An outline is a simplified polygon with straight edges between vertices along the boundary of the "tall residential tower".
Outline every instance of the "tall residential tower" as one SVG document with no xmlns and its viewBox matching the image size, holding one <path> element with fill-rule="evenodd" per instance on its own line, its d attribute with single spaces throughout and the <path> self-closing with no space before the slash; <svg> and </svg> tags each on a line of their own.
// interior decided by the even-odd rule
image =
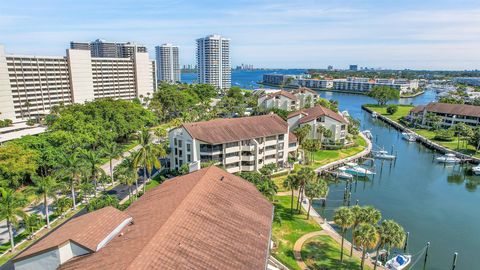
<svg viewBox="0 0 480 270">
<path fill-rule="evenodd" d="M 172 83 L 179 82 L 180 80 L 179 50 L 178 46 L 170 44 L 162 44 L 164 45 L 154 47 L 156 51 L 157 73 L 158 77 L 158 81 L 163 81 Z"/>
<path fill-rule="evenodd" d="M 197 56 L 198 78 L 199 83 L 204 83 L 213 85 L 220 89 L 229 89 L 231 86 L 231 77 L 230 54 L 230 39 L 217 35 L 210 35 L 204 38 L 197 39 Z"/>
<path fill-rule="evenodd" d="M 91 50 L 91 57 L 114 58 L 132 58 L 135 52 L 147 52 L 146 46 L 139 45 L 129 42 L 110 42 L 99 39 L 94 40 L 96 41 L 88 42 L 70 42 L 70 48 L 72 49 Z"/>
</svg>

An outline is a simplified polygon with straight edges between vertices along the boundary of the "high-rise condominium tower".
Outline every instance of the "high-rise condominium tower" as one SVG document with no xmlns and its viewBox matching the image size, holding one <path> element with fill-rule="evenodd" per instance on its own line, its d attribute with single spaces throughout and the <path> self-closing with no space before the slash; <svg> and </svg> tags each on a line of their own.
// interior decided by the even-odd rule
<svg viewBox="0 0 480 270">
<path fill-rule="evenodd" d="M 197 56 L 198 78 L 199 83 L 204 83 L 213 85 L 221 89 L 227 89 L 231 87 L 231 78 L 230 53 L 230 39 L 217 35 L 210 35 L 204 38 L 197 39 Z"/>
<path fill-rule="evenodd" d="M 70 42 L 70 48 L 72 49 L 91 50 L 91 57 L 116 58 L 130 58 L 134 56 L 134 52 L 147 52 L 146 47 L 129 42 L 110 42 L 100 39 L 90 42 Z"/>
<path fill-rule="evenodd" d="M 156 51 L 157 70 L 158 80 L 161 81 L 171 82 L 171 83 L 180 81 L 179 51 L 178 47 L 171 44 L 163 44 L 163 45 L 155 47 Z"/>
</svg>

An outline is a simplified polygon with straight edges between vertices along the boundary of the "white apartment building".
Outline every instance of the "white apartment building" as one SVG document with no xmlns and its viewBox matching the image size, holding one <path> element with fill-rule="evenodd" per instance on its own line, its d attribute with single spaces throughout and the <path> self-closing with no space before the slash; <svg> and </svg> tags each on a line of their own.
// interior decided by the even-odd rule
<svg viewBox="0 0 480 270">
<path fill-rule="evenodd" d="M 96 41 L 88 42 L 78 42 L 70 41 L 70 49 L 75 49 L 90 50 L 92 58 L 93 57 L 118 58 L 132 58 L 135 52 L 148 52 L 145 46 L 140 45 L 130 42 L 111 42 L 99 39 L 94 40 Z"/>
<path fill-rule="evenodd" d="M 198 78 L 198 82 L 213 85 L 219 89 L 229 89 L 231 86 L 231 76 L 230 53 L 230 39 L 217 35 L 210 35 L 204 38 L 200 38 L 196 40 L 197 44 L 197 58 Z"/>
<path fill-rule="evenodd" d="M 91 58 L 91 51 L 79 49 L 68 49 L 66 57 L 52 56 L 39 56 L 5 55 L 4 46 L 0 45 L 0 113 L 0 119 L 9 119 L 18 122 L 48 114 L 53 106 L 62 104 L 81 103 L 99 98 L 131 99 L 152 94 L 156 88 L 156 72 L 155 61 L 149 60 L 148 53 L 135 52 L 131 58 Z"/>
<path fill-rule="evenodd" d="M 345 91 L 360 92 L 369 92 L 373 87 L 378 86 L 387 86 L 398 90 L 402 93 L 407 93 L 412 92 L 418 89 L 419 85 L 418 80 L 392 79 L 384 79 L 370 80 L 367 78 L 348 78 L 346 79 L 339 79 L 333 80 L 333 90 Z"/>
<path fill-rule="evenodd" d="M 307 103 L 310 105 L 307 107 L 313 106 L 318 99 L 318 94 L 314 91 L 310 89 L 302 87 L 291 91 L 280 90 L 272 93 L 262 95 L 258 98 L 257 103 L 261 108 L 268 109 L 275 108 L 290 111 L 294 111 L 306 107 Z"/>
<path fill-rule="evenodd" d="M 307 79 L 298 79 L 294 81 L 295 84 L 301 87 L 304 87 L 316 89 L 329 89 L 333 88 L 333 81 L 331 80 L 308 79 Z"/>
<path fill-rule="evenodd" d="M 216 119 L 208 121 L 184 124 L 180 127 L 173 129 L 169 132 L 169 139 L 171 151 L 170 162 L 171 169 L 178 169 L 184 164 L 189 164 L 191 170 L 199 169 L 202 163 L 213 161 L 222 166 L 230 173 L 242 171 L 255 171 L 261 168 L 266 164 L 276 164 L 282 168 L 287 162 L 289 153 L 297 149 L 296 136 L 289 132 L 289 126 L 285 121 L 275 114 L 266 115 L 239 118 L 221 119 Z"/>
<path fill-rule="evenodd" d="M 181 81 L 180 73 L 179 56 L 179 50 L 178 46 L 175 46 L 171 44 L 162 44 L 164 45 L 154 47 L 156 51 L 157 73 L 158 77 L 158 81 L 163 81 L 173 83 Z"/>
<path fill-rule="evenodd" d="M 311 139 L 322 139 L 327 142 L 331 141 L 336 142 L 344 143 L 347 135 L 347 129 L 348 121 L 341 114 L 319 105 L 314 107 L 297 111 L 289 114 L 287 120 L 290 130 L 307 125 L 311 125 L 311 132 L 308 138 Z M 332 138 L 324 138 L 318 131 L 318 126 L 322 126 L 332 131 Z"/>
</svg>

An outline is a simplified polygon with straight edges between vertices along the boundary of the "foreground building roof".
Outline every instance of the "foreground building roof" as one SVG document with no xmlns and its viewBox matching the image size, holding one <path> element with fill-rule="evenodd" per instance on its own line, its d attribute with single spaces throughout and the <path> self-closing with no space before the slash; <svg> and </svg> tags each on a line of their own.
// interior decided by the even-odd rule
<svg viewBox="0 0 480 270">
<path fill-rule="evenodd" d="M 287 118 L 291 118 L 299 115 L 301 114 L 304 116 L 299 120 L 299 124 L 306 123 L 318 118 L 318 117 L 323 116 L 327 116 L 339 122 L 347 124 L 348 123 L 345 118 L 338 113 L 331 110 L 320 105 L 316 105 L 316 106 L 306 109 L 302 109 L 298 111 L 290 113 Z"/>
<path fill-rule="evenodd" d="M 199 140 L 213 144 L 218 144 L 232 142 L 282 134 L 286 134 L 288 131 L 288 124 L 282 118 L 275 114 L 236 118 L 228 118 L 216 119 L 207 121 L 183 124 L 183 126 L 192 137 Z"/>
<path fill-rule="evenodd" d="M 283 96 L 290 99 L 294 101 L 297 101 L 298 99 L 295 95 L 290 92 L 283 90 L 282 90 L 272 93 L 266 95 L 266 100 L 271 99 L 277 96 Z"/>
<path fill-rule="evenodd" d="M 428 112 L 451 114 L 459 115 L 468 116 L 480 117 L 480 106 L 469 105 L 461 104 L 456 104 L 442 103 L 432 102 L 426 105 L 421 105 L 414 108 L 412 110 L 413 113 L 418 113 L 424 110 L 424 109 Z"/>
<path fill-rule="evenodd" d="M 148 192 L 126 210 L 126 214 L 133 218 L 133 222 L 106 246 L 97 252 L 74 259 L 61 266 L 60 269 L 225 269 L 265 269 L 267 262 L 273 213 L 273 205 L 250 183 L 243 179 L 213 166 L 169 180 Z"/>
<path fill-rule="evenodd" d="M 90 252 L 95 252 L 108 242 L 109 236 L 114 237 L 110 234 L 123 223 L 127 223 L 132 220 L 129 215 L 113 207 L 107 207 L 72 219 L 30 247 L 14 259 L 16 261 L 25 259 L 59 247 L 69 242 L 72 242 Z"/>
</svg>

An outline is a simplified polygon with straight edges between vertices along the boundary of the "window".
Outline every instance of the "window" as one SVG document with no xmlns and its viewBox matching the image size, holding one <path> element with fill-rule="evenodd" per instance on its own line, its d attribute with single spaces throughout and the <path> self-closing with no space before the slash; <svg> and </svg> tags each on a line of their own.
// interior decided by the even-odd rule
<svg viewBox="0 0 480 270">
<path fill-rule="evenodd" d="M 231 153 L 227 153 L 225 156 L 226 158 L 238 156 L 239 152 L 233 152 Z"/>
<path fill-rule="evenodd" d="M 183 160 L 179 160 L 179 166 L 181 167 L 183 164 Z"/>
<path fill-rule="evenodd" d="M 191 144 L 186 144 L 187 152 L 190 152 L 191 150 Z"/>
<path fill-rule="evenodd" d="M 175 158 L 175 165 L 178 165 L 178 158 Z"/>
<path fill-rule="evenodd" d="M 191 161 L 191 155 L 189 154 L 187 154 L 187 162 L 190 163 Z"/>
<path fill-rule="evenodd" d="M 178 146 L 181 147 L 182 147 L 182 140 L 178 140 Z"/>
<path fill-rule="evenodd" d="M 346 125 L 342 125 L 341 128 L 341 130 L 345 130 L 346 129 Z"/>
<path fill-rule="evenodd" d="M 174 138 L 174 145 L 177 146 L 177 138 Z"/>
<path fill-rule="evenodd" d="M 240 145 L 239 144 L 238 142 L 230 142 L 232 143 L 227 143 L 226 146 L 228 148 L 232 147 L 236 147 Z"/>
<path fill-rule="evenodd" d="M 179 150 L 179 156 L 183 156 L 183 151 L 181 150 Z"/>
<path fill-rule="evenodd" d="M 276 140 L 276 136 L 274 135 L 272 136 L 270 136 L 266 137 L 266 141 Z"/>
<path fill-rule="evenodd" d="M 280 134 L 278 137 L 278 140 L 283 140 L 284 138 L 284 134 Z"/>
<path fill-rule="evenodd" d="M 178 155 L 178 150 L 179 149 L 175 148 L 175 155 Z"/>
</svg>

